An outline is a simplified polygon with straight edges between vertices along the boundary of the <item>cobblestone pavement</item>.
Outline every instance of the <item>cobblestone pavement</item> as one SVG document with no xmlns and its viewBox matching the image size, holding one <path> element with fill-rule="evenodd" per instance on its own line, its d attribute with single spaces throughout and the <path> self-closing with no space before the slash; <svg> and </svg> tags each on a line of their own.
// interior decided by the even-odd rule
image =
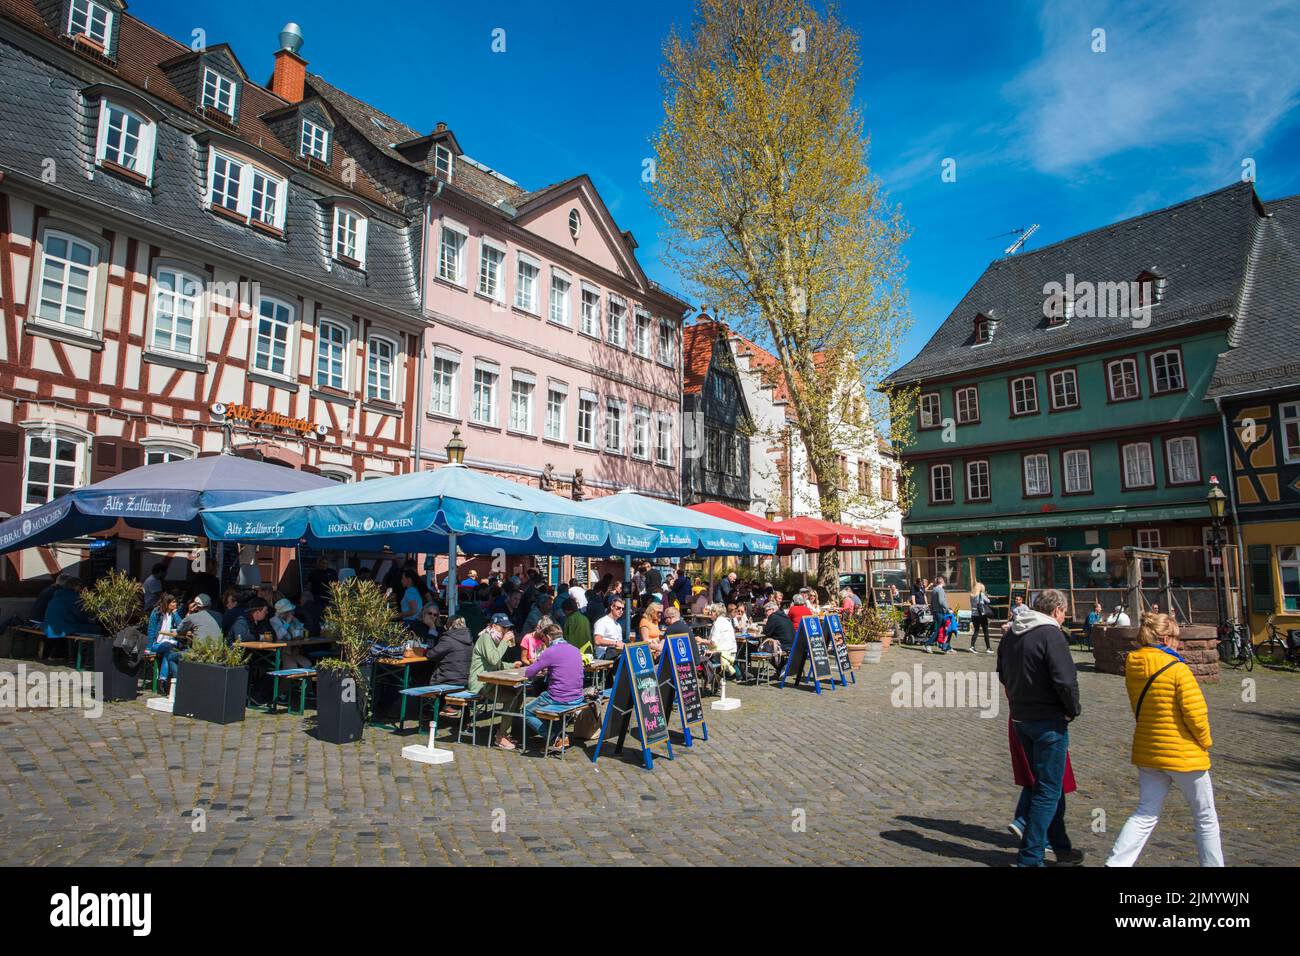
<svg viewBox="0 0 1300 956">
<path fill-rule="evenodd" d="M 317 743 L 303 717 L 250 713 L 243 723 L 223 727 L 149 711 L 142 701 L 109 705 L 97 720 L 70 710 L 0 711 L 0 864 L 168 865 L 518 864 L 795 864 L 1002 865 L 1012 861 L 1013 840 L 1005 828 L 1016 798 L 1007 755 L 1005 710 L 987 720 L 975 708 L 920 709 L 891 707 L 891 679 L 896 673 L 973 671 L 996 687 L 993 657 L 963 653 L 942 657 L 895 645 L 879 665 L 863 665 L 856 684 L 818 696 L 804 689 L 736 688 L 742 709 L 708 713 L 709 739 L 642 770 L 634 740 L 620 758 L 608 751 L 595 765 L 573 750 L 563 761 L 453 744 L 455 763 L 431 767 L 403 760 L 401 747 L 422 738 L 371 728 L 356 746 Z M 1300 859 L 1300 831 L 1293 824 L 1300 784 L 1300 675 L 1255 669 L 1256 703 L 1243 703 L 1240 671 L 1207 688 L 1215 743 L 1213 779 L 1229 864 L 1295 865 Z M 1136 799 L 1136 770 L 1127 762 L 1131 718 L 1121 678 L 1092 673 L 1089 655 L 1077 654 L 1085 713 L 1072 727 L 1072 756 L 1080 790 L 1068 800 L 1067 826 L 1091 865 L 1100 864 Z M 1195 864 L 1188 811 L 1175 790 L 1141 864 Z"/>
</svg>

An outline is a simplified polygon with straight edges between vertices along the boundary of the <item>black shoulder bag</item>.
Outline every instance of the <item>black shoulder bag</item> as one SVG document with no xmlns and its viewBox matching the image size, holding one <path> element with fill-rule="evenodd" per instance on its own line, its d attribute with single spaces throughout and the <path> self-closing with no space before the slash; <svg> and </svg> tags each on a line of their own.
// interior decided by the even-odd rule
<svg viewBox="0 0 1300 956">
<path fill-rule="evenodd" d="M 1146 683 L 1138 699 L 1135 709 L 1135 723 L 1138 719 L 1140 714 L 1140 709 L 1147 693 L 1156 679 L 1167 670 L 1181 662 L 1176 659 L 1166 664 L 1151 676 Z"/>
</svg>

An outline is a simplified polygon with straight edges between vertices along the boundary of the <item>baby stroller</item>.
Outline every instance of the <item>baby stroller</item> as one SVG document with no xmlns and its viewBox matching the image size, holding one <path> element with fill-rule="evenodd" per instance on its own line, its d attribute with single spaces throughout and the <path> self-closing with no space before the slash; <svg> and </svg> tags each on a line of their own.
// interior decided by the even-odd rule
<svg viewBox="0 0 1300 956">
<path fill-rule="evenodd" d="M 919 644 L 928 640 L 933 629 L 933 617 L 928 607 L 924 605 L 913 605 L 907 610 L 905 622 L 903 643 L 908 644 Z"/>
</svg>

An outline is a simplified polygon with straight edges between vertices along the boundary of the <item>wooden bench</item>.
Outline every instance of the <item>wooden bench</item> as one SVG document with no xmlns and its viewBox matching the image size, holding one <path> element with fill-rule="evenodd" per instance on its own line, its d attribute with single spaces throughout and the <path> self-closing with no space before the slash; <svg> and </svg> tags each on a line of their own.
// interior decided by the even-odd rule
<svg viewBox="0 0 1300 956">
<path fill-rule="evenodd" d="M 267 675 L 290 683 L 297 682 L 299 686 L 299 706 L 297 714 L 305 714 L 305 701 L 307 688 L 316 678 L 316 668 L 288 668 L 269 672 Z M 292 705 L 292 689 L 288 688 L 286 692 L 287 704 L 287 712 L 292 715 L 294 711 Z M 274 714 L 278 701 L 278 695 L 271 700 L 270 712 Z"/>
<path fill-rule="evenodd" d="M 10 653 L 14 658 L 25 657 L 36 657 L 40 654 L 45 638 L 45 633 L 43 629 L 34 626 L 20 625 L 13 625 L 9 631 L 13 635 Z M 35 654 L 21 654 L 17 652 L 17 645 L 20 639 L 26 644 L 33 641 L 35 645 Z"/>
<path fill-rule="evenodd" d="M 469 714 L 476 711 L 479 705 L 485 703 L 487 699 L 481 694 L 477 694 L 464 689 L 444 696 L 443 703 L 446 708 L 460 710 L 459 723 L 456 738 L 459 743 L 468 735 L 471 745 L 477 744 L 477 722 L 471 722 L 467 730 L 466 725 L 466 719 Z"/>
<path fill-rule="evenodd" d="M 562 760 L 568 747 L 569 719 L 588 707 L 592 706 L 592 701 L 584 700 L 573 704 L 564 704 L 552 703 L 543 705 L 534 709 L 533 713 L 547 724 L 547 730 L 544 755 L 549 756 L 552 749 L 551 743 L 555 721 L 560 721 L 561 734 L 558 755 Z"/>
</svg>

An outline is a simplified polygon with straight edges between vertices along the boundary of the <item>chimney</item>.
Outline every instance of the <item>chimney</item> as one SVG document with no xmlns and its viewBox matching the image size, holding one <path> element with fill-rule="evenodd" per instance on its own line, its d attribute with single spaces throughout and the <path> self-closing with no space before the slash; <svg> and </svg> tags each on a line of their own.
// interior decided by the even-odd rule
<svg viewBox="0 0 1300 956">
<path fill-rule="evenodd" d="M 291 103 L 297 103 L 303 100 L 307 62 L 297 54 L 303 43 L 303 36 L 297 24 L 291 22 L 286 25 L 279 35 L 280 48 L 275 55 L 274 71 L 271 82 L 271 92 Z"/>
</svg>

